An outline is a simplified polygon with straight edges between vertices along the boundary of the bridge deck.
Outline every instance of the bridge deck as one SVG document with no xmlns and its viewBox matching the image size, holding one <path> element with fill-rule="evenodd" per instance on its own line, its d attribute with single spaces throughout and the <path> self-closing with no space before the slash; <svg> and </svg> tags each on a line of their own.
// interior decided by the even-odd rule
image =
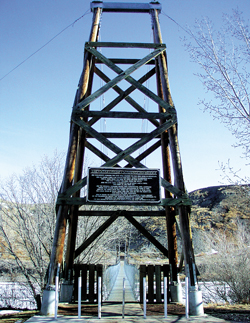
<svg viewBox="0 0 250 323">
<path fill-rule="evenodd" d="M 107 301 L 112 302 L 122 302 L 123 298 L 123 278 L 125 278 L 125 302 L 134 302 L 136 301 L 131 288 L 128 280 L 125 273 L 124 268 L 124 261 L 121 261 L 120 266 L 119 272 L 114 286 L 108 299 L 107 300 Z"/>
</svg>

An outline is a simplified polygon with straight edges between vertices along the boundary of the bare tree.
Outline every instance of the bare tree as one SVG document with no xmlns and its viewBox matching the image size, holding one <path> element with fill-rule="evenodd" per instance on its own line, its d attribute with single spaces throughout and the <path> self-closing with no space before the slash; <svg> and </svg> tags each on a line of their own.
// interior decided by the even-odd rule
<svg viewBox="0 0 250 323">
<path fill-rule="evenodd" d="M 243 14 L 238 9 L 233 11 L 232 16 L 226 15 L 223 16 L 224 27 L 218 31 L 215 30 L 211 21 L 207 18 L 197 21 L 194 30 L 189 29 L 188 32 L 191 37 L 191 41 L 185 41 L 185 45 L 190 54 L 192 60 L 201 67 L 201 72 L 196 74 L 200 79 L 207 92 L 213 94 L 214 100 L 211 101 L 201 100 L 204 109 L 210 112 L 213 117 L 219 119 L 230 130 L 237 140 L 236 146 L 241 147 L 245 157 L 250 158 L 250 103 L 249 80 L 250 48 L 250 37 L 249 28 L 243 18 Z"/>
<path fill-rule="evenodd" d="M 206 246 L 210 246 L 212 253 L 207 256 L 205 262 L 206 266 L 203 266 L 203 270 L 205 267 L 205 274 L 203 271 L 203 274 L 209 284 L 204 283 L 213 299 L 217 301 L 223 300 L 227 302 L 240 303 L 250 303 L 250 233 L 247 225 L 242 222 L 239 222 L 235 231 L 234 234 L 228 234 L 228 232 L 223 232 L 218 230 L 203 234 Z"/>
<path fill-rule="evenodd" d="M 56 152 L 52 158 L 44 156 L 39 164 L 25 169 L 21 175 L 14 174 L 6 180 L 1 182 L 0 189 L 0 242 L 1 264 L 4 269 L 8 269 L 9 278 L 14 281 L 22 281 L 32 293 L 39 307 L 39 297 L 46 282 L 46 276 L 52 245 L 55 227 L 55 206 L 58 192 L 60 188 L 63 170 L 63 163 L 64 155 Z M 118 239 L 124 239 L 126 234 L 127 221 L 123 219 L 117 219 L 113 226 L 109 228 L 92 243 L 76 260 L 77 263 L 92 263 L 105 262 L 105 257 L 108 263 L 116 260 L 115 247 Z M 102 217 L 80 217 L 78 223 L 77 247 L 83 243 L 106 220 Z M 95 207 L 103 210 L 103 206 Z M 112 214 L 113 208 L 109 207 Z M 113 257 L 111 261 L 111 253 Z"/>
<path fill-rule="evenodd" d="M 0 244 L 3 256 L 4 266 L 10 268 L 16 265 L 18 278 L 23 277 L 26 284 L 32 293 L 39 307 L 39 295 L 43 287 L 51 249 L 54 231 L 55 219 L 55 205 L 57 194 L 62 176 L 62 163 L 63 155 L 56 152 L 52 158 L 44 156 L 38 166 L 34 166 L 30 168 L 26 168 L 20 176 L 14 174 L 1 184 L 0 231 Z M 17 281 L 17 276 L 13 277 Z"/>
</svg>

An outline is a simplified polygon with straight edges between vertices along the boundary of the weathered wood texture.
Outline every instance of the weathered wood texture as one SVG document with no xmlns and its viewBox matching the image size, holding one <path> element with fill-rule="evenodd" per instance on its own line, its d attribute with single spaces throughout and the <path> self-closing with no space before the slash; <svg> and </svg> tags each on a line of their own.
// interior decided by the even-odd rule
<svg viewBox="0 0 250 323">
<path fill-rule="evenodd" d="M 78 277 L 82 276 L 81 277 L 82 279 L 81 296 L 81 300 L 86 302 L 87 301 L 90 303 L 97 303 L 98 299 L 98 295 L 97 292 L 99 287 L 98 284 L 98 277 L 103 277 L 103 265 L 99 264 L 96 265 L 92 264 L 75 264 L 73 268 L 74 285 L 73 288 L 73 296 L 74 302 L 78 301 Z"/>
<path fill-rule="evenodd" d="M 182 244 L 185 262 L 186 268 L 189 267 L 190 271 L 190 275 L 186 273 L 190 278 L 190 282 L 191 286 L 194 286 L 196 282 L 195 261 L 192 243 L 190 226 L 189 219 L 189 213 L 190 207 L 180 206 L 179 211 L 180 224 L 182 236 Z M 177 124 L 176 124 L 168 130 L 169 144 L 171 152 L 173 168 L 174 178 L 176 187 L 183 192 L 185 192 L 185 186 L 183 176 L 182 166 L 179 146 L 177 132 Z M 161 80 L 162 90 L 165 101 L 170 105 L 173 106 L 173 101 L 171 96 L 168 75 L 166 52 L 159 55 L 156 59 L 158 60 L 159 72 Z M 154 37 L 154 41 L 157 43 L 161 43 L 162 39 L 160 27 L 158 13 L 156 9 L 151 11 L 152 22 Z"/>
<path fill-rule="evenodd" d="M 140 265 L 140 301 L 142 304 L 143 300 L 143 277 L 146 277 L 147 291 L 146 295 L 146 299 L 148 303 L 163 303 L 164 301 L 164 277 L 167 277 L 168 303 L 170 300 L 169 279 L 170 274 L 169 265 Z"/>
</svg>

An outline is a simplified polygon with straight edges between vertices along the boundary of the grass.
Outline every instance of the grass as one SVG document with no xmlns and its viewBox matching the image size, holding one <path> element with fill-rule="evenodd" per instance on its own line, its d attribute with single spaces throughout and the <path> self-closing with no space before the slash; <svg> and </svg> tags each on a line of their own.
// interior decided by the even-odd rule
<svg viewBox="0 0 250 323">
<path fill-rule="evenodd" d="M 0 315 L 0 323 L 22 323 L 26 321 L 31 317 L 38 314 L 38 311 L 22 311 L 24 312 L 20 312 L 11 314 Z"/>
</svg>

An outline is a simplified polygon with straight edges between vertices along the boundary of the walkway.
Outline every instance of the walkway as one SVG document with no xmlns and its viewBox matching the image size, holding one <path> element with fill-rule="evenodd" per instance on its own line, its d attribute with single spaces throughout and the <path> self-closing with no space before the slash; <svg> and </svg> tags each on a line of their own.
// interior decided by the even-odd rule
<svg viewBox="0 0 250 323">
<path fill-rule="evenodd" d="M 79 319 L 75 316 L 57 316 L 57 322 L 62 323 L 99 323 L 143 323 L 156 323 L 187 322 L 186 316 L 169 315 L 166 319 L 162 316 L 149 316 L 145 318 L 143 316 L 143 312 L 139 303 L 136 303 L 132 290 L 126 277 L 124 271 L 124 264 L 122 261 L 116 282 L 110 295 L 108 301 L 103 304 L 101 312 L 102 317 L 99 319 L 95 316 L 83 316 Z M 230 322 L 207 315 L 199 317 L 190 317 L 188 321 L 190 322 L 205 323 L 221 323 Z M 30 323 L 37 323 L 56 322 L 53 317 L 35 316 L 26 321 Z M 125 278 L 125 299 L 124 320 L 122 316 L 123 282 L 123 278 Z"/>
<path fill-rule="evenodd" d="M 123 300 L 123 280 L 125 277 L 125 301 L 128 302 L 134 302 L 136 301 L 134 297 L 133 293 L 128 280 L 125 274 L 124 267 L 124 261 L 121 261 L 120 263 L 120 267 L 119 271 L 115 284 L 107 301 L 112 302 L 122 302 Z"/>
<path fill-rule="evenodd" d="M 143 312 L 139 303 L 136 302 L 133 292 L 125 273 L 124 268 L 124 261 L 120 261 L 120 267 L 118 275 L 116 281 L 107 301 L 103 304 L 102 309 L 102 317 L 112 316 L 121 317 L 122 315 L 123 288 L 123 280 L 125 277 L 125 299 L 124 316 L 139 316 L 143 317 Z"/>
<path fill-rule="evenodd" d="M 206 315 L 198 317 L 190 317 L 188 320 L 183 316 L 170 315 L 166 318 L 158 316 L 151 316 L 144 319 L 143 316 L 127 316 L 123 319 L 120 317 L 114 316 L 106 317 L 102 317 L 100 320 L 96 317 L 91 317 L 83 316 L 79 319 L 75 316 L 59 316 L 56 322 L 53 317 L 35 316 L 31 318 L 25 322 L 32 323 L 47 323 L 51 322 L 66 323 L 107 323 L 174 323 L 178 322 L 179 323 L 186 322 L 209 323 L 238 323 L 236 322 L 226 321 L 221 319 Z"/>
</svg>

